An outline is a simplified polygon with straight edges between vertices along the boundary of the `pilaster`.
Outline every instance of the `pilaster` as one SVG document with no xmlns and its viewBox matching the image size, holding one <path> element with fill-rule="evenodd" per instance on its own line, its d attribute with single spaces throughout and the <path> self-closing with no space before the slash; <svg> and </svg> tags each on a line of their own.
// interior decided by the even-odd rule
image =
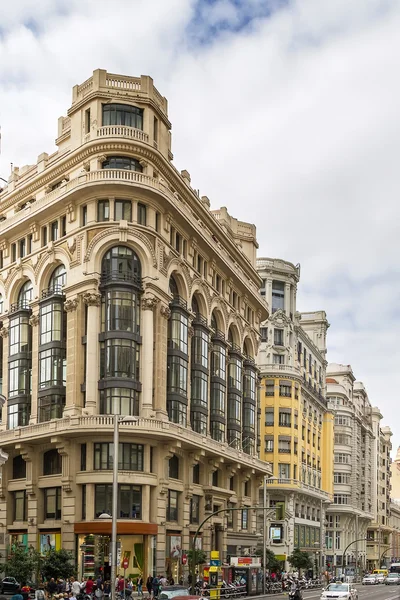
<svg viewBox="0 0 400 600">
<path fill-rule="evenodd" d="M 84 359 L 83 346 L 81 341 L 82 333 L 80 326 L 82 308 L 78 297 L 67 298 L 64 304 L 64 309 L 67 313 L 66 352 L 66 402 L 64 410 L 64 416 L 74 416 L 81 411 L 81 404 L 80 383 L 83 382 L 83 363 Z"/>
<path fill-rule="evenodd" d="M 147 419 L 153 411 L 153 388 L 157 379 L 154 375 L 154 311 L 158 304 L 159 299 L 153 295 L 146 293 L 141 302 L 142 310 L 142 330 L 144 333 L 142 347 L 142 378 L 141 376 L 142 386 L 140 416 Z"/>
<path fill-rule="evenodd" d="M 161 304 L 155 315 L 155 327 L 157 343 L 155 347 L 154 389 L 154 406 L 156 413 L 156 418 L 162 420 L 167 420 L 168 418 L 166 403 L 167 375 L 167 347 L 168 325 L 168 321 L 171 315 L 171 311 L 167 305 Z"/>
<path fill-rule="evenodd" d="M 89 414 L 95 414 L 98 409 L 98 388 L 99 366 L 99 340 L 98 342 L 100 327 L 100 314 L 101 294 L 94 290 L 83 293 L 83 302 L 88 306 L 87 313 L 86 350 L 86 395 L 85 408 Z"/>
</svg>

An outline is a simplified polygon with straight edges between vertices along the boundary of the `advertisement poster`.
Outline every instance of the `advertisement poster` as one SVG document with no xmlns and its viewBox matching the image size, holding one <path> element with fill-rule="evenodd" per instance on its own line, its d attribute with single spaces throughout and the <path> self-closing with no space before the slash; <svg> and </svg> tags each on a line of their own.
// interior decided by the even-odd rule
<svg viewBox="0 0 400 600">
<path fill-rule="evenodd" d="M 171 535 L 170 537 L 169 535 L 170 545 L 170 554 L 171 558 L 176 559 L 180 557 L 181 551 L 181 536 L 179 535 Z"/>
<path fill-rule="evenodd" d="M 57 533 L 48 533 L 44 534 L 39 534 L 39 551 L 42 556 L 45 555 L 52 550 L 59 550 L 61 545 L 60 543 L 61 539 L 61 535 Z"/>
<path fill-rule="evenodd" d="M 10 539 L 11 548 L 16 547 L 20 547 L 24 546 L 27 547 L 27 534 L 11 534 Z"/>
<path fill-rule="evenodd" d="M 281 528 L 279 527 L 271 527 L 270 530 L 270 539 L 275 540 L 281 540 Z"/>
</svg>

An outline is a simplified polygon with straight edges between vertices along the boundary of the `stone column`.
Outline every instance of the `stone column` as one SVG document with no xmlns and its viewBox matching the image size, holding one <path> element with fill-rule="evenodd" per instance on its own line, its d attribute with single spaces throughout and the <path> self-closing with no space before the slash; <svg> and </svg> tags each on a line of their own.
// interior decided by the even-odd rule
<svg viewBox="0 0 400 600">
<path fill-rule="evenodd" d="M 2 408 L 2 418 L 1 429 L 5 429 L 7 425 L 7 418 L 8 410 L 7 406 L 8 390 L 8 368 L 9 346 L 9 337 L 8 319 L 2 318 L 3 325 L 0 330 L 0 335 L 2 339 L 3 347 L 3 370 L 2 391 L 1 389 L 2 394 L 5 398 L 5 402 Z"/>
<path fill-rule="evenodd" d="M 142 388 L 140 408 L 140 416 L 144 418 L 148 418 L 153 410 L 154 365 L 154 309 L 157 305 L 159 300 L 155 296 L 146 294 L 142 299 L 141 303 L 142 309 L 142 325 L 141 323 L 142 339 L 141 374 Z"/>
<path fill-rule="evenodd" d="M 80 392 L 79 387 L 83 380 L 83 375 L 81 372 L 83 368 L 83 362 L 81 336 L 79 325 L 79 315 L 78 311 L 79 299 L 77 298 L 67 298 L 64 304 L 64 309 L 67 314 L 66 349 L 66 402 L 64 410 L 64 416 L 73 416 L 77 413 L 76 409 L 79 404 L 80 408 Z"/>
<path fill-rule="evenodd" d="M 286 315 L 289 319 L 290 316 L 291 308 L 291 288 L 290 283 L 285 283 L 284 302 L 284 306 Z"/>
<path fill-rule="evenodd" d="M 34 306 L 32 315 L 29 320 L 29 323 L 32 329 L 32 343 L 31 354 L 32 358 L 31 367 L 31 403 L 30 424 L 34 424 L 39 421 L 38 414 L 38 399 L 39 377 L 39 306 Z"/>
<path fill-rule="evenodd" d="M 167 305 L 162 304 L 156 314 L 155 324 L 156 338 L 157 342 L 155 348 L 155 362 L 154 381 L 155 385 L 154 394 L 154 407 L 156 411 L 157 419 L 168 420 L 168 416 L 166 402 L 167 374 L 167 347 L 168 325 L 168 320 L 171 315 L 171 311 Z"/>
<path fill-rule="evenodd" d="M 98 410 L 98 401 L 99 357 L 99 348 L 100 312 L 101 294 L 96 291 L 92 291 L 83 293 L 83 301 L 88 306 L 87 319 L 86 346 L 86 397 L 85 408 L 89 414 L 96 414 Z"/>
</svg>

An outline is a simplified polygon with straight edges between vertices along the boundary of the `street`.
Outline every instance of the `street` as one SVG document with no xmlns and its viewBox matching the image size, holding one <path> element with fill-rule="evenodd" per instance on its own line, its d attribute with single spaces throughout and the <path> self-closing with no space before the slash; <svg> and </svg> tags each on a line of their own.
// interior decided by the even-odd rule
<svg viewBox="0 0 400 600">
<path fill-rule="evenodd" d="M 392 600 L 400 598 L 400 586 L 387 586 L 383 584 L 375 586 L 364 586 L 359 583 L 354 586 L 358 593 L 359 600 Z M 303 590 L 303 596 L 304 600 L 317 600 L 321 597 L 322 591 L 321 589 L 314 589 L 310 590 Z M 262 599 L 266 599 L 276 598 L 277 600 L 281 600 L 287 598 L 287 594 L 272 594 L 274 595 L 260 596 L 257 598 Z"/>
</svg>

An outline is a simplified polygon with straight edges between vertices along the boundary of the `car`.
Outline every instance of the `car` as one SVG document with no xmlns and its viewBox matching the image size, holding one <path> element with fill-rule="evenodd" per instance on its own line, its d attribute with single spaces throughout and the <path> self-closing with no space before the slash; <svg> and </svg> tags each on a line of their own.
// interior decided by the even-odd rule
<svg viewBox="0 0 400 600">
<path fill-rule="evenodd" d="M 188 589 L 184 586 L 178 585 L 167 586 L 163 587 L 158 596 L 159 600 L 169 600 L 176 597 L 181 596 L 189 597 L 190 593 Z"/>
<path fill-rule="evenodd" d="M 385 574 L 381 573 L 379 573 L 375 574 L 375 575 L 378 581 L 379 584 L 384 583 L 386 577 Z"/>
<path fill-rule="evenodd" d="M 351 584 L 338 582 L 329 584 L 326 588 L 323 588 L 321 596 L 321 600 L 337 599 L 338 598 L 345 600 L 358 600 L 358 593 L 356 589 Z"/>
<path fill-rule="evenodd" d="M 400 574 L 396 573 L 389 573 L 385 579 L 384 583 L 386 584 L 384 585 L 400 585 Z"/>
<path fill-rule="evenodd" d="M 0 588 L 0 593 L 3 594 L 14 594 L 16 590 L 20 588 L 21 586 L 19 582 L 13 577 L 6 577 L 1 581 Z"/>
<path fill-rule="evenodd" d="M 379 584 L 379 582 L 376 575 L 370 574 L 366 575 L 365 575 L 362 581 L 362 585 L 375 585 Z"/>
</svg>

